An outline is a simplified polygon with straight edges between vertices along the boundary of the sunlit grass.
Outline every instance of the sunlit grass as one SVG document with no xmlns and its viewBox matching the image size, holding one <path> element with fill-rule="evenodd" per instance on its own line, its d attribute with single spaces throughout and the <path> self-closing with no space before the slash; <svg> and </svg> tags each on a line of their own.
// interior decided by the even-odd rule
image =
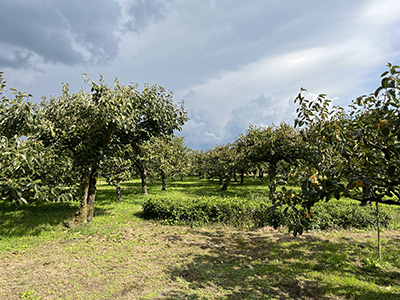
<svg viewBox="0 0 400 300">
<path fill-rule="evenodd" d="M 123 202 L 118 202 L 114 187 L 106 185 L 104 181 L 100 181 L 95 207 L 95 216 L 92 223 L 66 230 L 61 223 L 68 219 L 78 207 L 78 203 L 45 203 L 39 206 L 17 206 L 0 201 L 0 299 L 199 299 L 400 299 L 400 232 L 386 229 L 382 234 L 383 262 L 378 261 L 376 251 L 376 232 L 344 230 L 308 233 L 296 238 L 284 231 L 278 231 L 267 228 L 249 231 L 218 224 L 192 228 L 183 226 L 165 226 L 153 221 L 146 221 L 140 218 L 141 206 L 145 198 L 162 195 L 173 198 L 207 196 L 234 197 L 247 197 L 252 193 L 267 193 L 267 185 L 258 179 L 246 178 L 244 186 L 234 182 L 225 193 L 221 191 L 217 181 L 199 180 L 193 177 L 180 181 L 167 181 L 167 191 L 161 191 L 161 182 L 148 183 L 149 196 L 141 196 L 140 181 L 136 180 L 123 184 Z"/>
</svg>

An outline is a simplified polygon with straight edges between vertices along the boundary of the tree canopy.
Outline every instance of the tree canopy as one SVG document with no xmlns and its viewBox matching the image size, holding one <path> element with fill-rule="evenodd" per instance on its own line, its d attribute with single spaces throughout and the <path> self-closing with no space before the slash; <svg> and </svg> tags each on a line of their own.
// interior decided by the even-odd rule
<svg viewBox="0 0 400 300">
<path fill-rule="evenodd" d="M 179 106 L 173 103 L 173 94 L 162 87 L 155 85 L 151 86 L 146 85 L 140 93 L 136 84 L 122 85 L 115 79 L 113 87 L 108 87 L 101 76 L 98 84 L 84 77 L 90 88 L 90 92 L 81 91 L 77 93 L 70 93 L 68 84 L 63 84 L 61 97 L 42 98 L 41 103 L 37 104 L 31 103 L 23 93 L 15 91 L 16 99 L 11 101 L 4 96 L 2 97 L 0 125 L 2 132 L 7 132 L 6 137 L 19 133 L 19 136 L 27 134 L 27 141 L 22 143 L 18 139 L 13 142 L 25 145 L 41 145 L 47 152 L 46 157 L 47 163 L 51 156 L 60 158 L 60 162 L 68 169 L 69 178 L 60 176 L 56 183 L 60 186 L 71 186 L 75 184 L 80 184 L 80 209 L 69 222 L 69 226 L 79 223 L 90 222 L 93 216 L 97 179 L 106 158 L 123 157 L 126 145 L 135 146 L 154 137 L 170 135 L 176 130 L 180 130 L 187 118 L 183 103 Z M 2 182 L 2 190 L 9 190 L 10 184 Z M 2 91 L 5 86 L 4 79 L 0 75 Z M 30 176 L 31 181 L 36 180 L 35 176 Z M 31 184 L 27 184 L 27 188 L 32 189 Z M 44 184 L 43 178 L 38 182 Z M 35 158 L 39 156 L 29 155 Z"/>
</svg>

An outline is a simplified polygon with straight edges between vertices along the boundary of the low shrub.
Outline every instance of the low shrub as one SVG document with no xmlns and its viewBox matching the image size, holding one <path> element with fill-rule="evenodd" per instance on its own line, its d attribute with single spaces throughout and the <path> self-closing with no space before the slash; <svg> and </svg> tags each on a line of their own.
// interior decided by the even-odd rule
<svg viewBox="0 0 400 300">
<path fill-rule="evenodd" d="M 143 205 L 143 213 L 144 217 L 157 220 L 161 220 L 165 223 L 172 225 L 178 224 L 183 225 L 195 225 L 209 223 L 219 223 L 230 224 L 235 226 L 254 227 L 260 227 L 266 225 L 261 222 L 267 217 L 269 205 L 265 205 L 260 201 L 251 201 L 238 198 L 203 197 L 195 198 L 182 198 L 178 199 L 164 198 L 151 198 L 146 200 Z"/>
<path fill-rule="evenodd" d="M 272 204 L 265 195 L 252 195 L 249 199 L 235 198 L 206 197 L 190 198 L 185 197 L 178 199 L 157 197 L 147 199 L 143 205 L 143 214 L 145 218 L 159 220 L 170 225 L 187 225 L 196 226 L 208 223 L 221 223 L 228 224 L 239 227 L 254 228 L 258 228 L 266 226 L 271 226 L 275 228 L 288 225 L 287 221 L 282 213 L 282 209 L 271 210 Z M 370 229 L 376 225 L 376 214 L 374 206 L 360 206 L 359 204 L 346 201 L 331 201 L 316 204 L 313 208 L 314 214 L 310 221 L 310 229 L 317 229 L 324 230 L 344 228 Z M 380 221 L 382 227 L 390 227 L 394 215 L 399 213 L 392 208 L 380 206 Z"/>
<path fill-rule="evenodd" d="M 313 209 L 316 213 L 312 223 L 313 228 L 323 230 L 345 228 L 368 229 L 376 227 L 376 210 L 374 205 L 361 206 L 357 203 L 354 203 L 342 200 L 338 201 L 333 200 L 328 202 L 322 202 L 315 204 Z M 395 214 L 399 213 L 393 209 L 387 206 L 380 205 L 379 210 L 379 217 L 381 226 L 387 228 L 391 226 Z"/>
</svg>

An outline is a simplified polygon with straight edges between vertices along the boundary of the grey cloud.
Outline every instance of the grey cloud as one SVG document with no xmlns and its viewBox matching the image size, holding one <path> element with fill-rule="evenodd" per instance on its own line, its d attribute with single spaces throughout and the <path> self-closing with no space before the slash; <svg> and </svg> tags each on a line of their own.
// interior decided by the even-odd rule
<svg viewBox="0 0 400 300">
<path fill-rule="evenodd" d="M 206 108 L 200 108 L 192 107 L 189 111 L 190 121 L 184 125 L 182 134 L 184 135 L 188 145 L 195 149 L 206 149 L 212 146 L 233 142 L 238 135 L 244 133 L 251 123 L 259 126 L 284 123 L 293 121 L 293 115 L 295 110 L 295 106 L 292 101 L 283 101 L 277 102 L 271 95 L 260 94 L 259 96 L 252 99 L 241 106 L 231 109 L 229 120 L 225 124 L 222 129 L 217 126 L 213 125 L 215 116 L 215 112 L 212 107 L 208 108 L 208 112 Z M 193 96 L 193 92 L 187 94 Z M 189 98 L 189 103 L 193 99 Z"/>
<path fill-rule="evenodd" d="M 110 60 L 116 58 L 118 54 L 118 47 L 119 39 L 115 36 L 115 32 L 121 13 L 121 8 L 118 3 L 111 0 L 87 0 L 83 1 L 79 0 L 70 0 L 68 1 L 61 1 L 57 9 L 61 15 L 65 16 L 64 22 L 68 24 L 71 33 L 75 36 L 77 41 L 91 53 L 95 60 L 102 61 Z"/>
<path fill-rule="evenodd" d="M 185 143 L 195 150 L 204 150 L 215 146 L 220 143 L 220 139 L 212 131 L 206 123 L 202 121 L 189 120 L 184 126 L 182 132 L 178 134 L 185 137 Z"/>
<path fill-rule="evenodd" d="M 196 94 L 193 90 L 189 90 L 183 98 L 185 99 L 185 106 L 190 107 L 188 111 L 189 121 L 185 123 L 181 134 L 185 137 L 185 141 L 188 146 L 189 144 L 191 148 L 197 150 L 210 148 L 210 145 L 215 146 L 220 142 L 220 133 L 217 127 L 214 126 L 213 113 L 210 112 L 214 110 L 212 107 L 204 107 L 200 104 Z"/>
<path fill-rule="evenodd" d="M 165 7 L 166 22 L 159 25 L 152 33 L 155 38 L 149 43 L 144 44 L 135 55 L 138 59 L 134 66 L 145 77 L 149 77 L 158 82 L 167 78 L 170 84 L 179 89 L 186 87 L 194 83 L 204 82 L 211 77 L 217 77 L 223 72 L 237 70 L 241 67 L 267 56 L 289 53 L 295 48 L 298 50 L 305 49 L 311 44 L 315 47 L 342 41 L 344 35 L 349 34 L 348 25 L 350 19 L 348 15 L 356 14 L 357 4 L 347 2 L 340 5 L 334 2 L 321 5 L 320 1 L 312 0 L 306 5 L 297 1 L 234 2 L 228 1 L 215 1 L 214 7 L 209 1 L 177 1 L 173 4 Z M 139 34 L 138 39 L 144 38 Z M 139 0 L 138 5 L 144 3 Z M 346 11 L 342 10 L 346 5 Z"/>
<path fill-rule="evenodd" d="M 29 1 L 22 1 L 2 0 L 0 4 L 0 32 L 1 42 L 14 51 L 25 51 L 33 53 L 40 57 L 44 62 L 68 64 L 69 65 L 91 63 L 103 63 L 116 57 L 118 53 L 118 41 L 113 32 L 116 26 L 120 12 L 120 8 L 118 4 L 110 0 L 99 0 L 81 1 L 77 0 L 67 1 L 47 1 L 43 0 Z M 15 68 L 22 67 L 27 68 L 26 61 L 15 57 L 1 57 L 3 62 L 1 66 L 9 65 Z"/>
<path fill-rule="evenodd" d="M 260 96 L 251 100 L 238 108 L 232 109 L 230 119 L 223 128 L 226 132 L 225 136 L 227 140 L 226 142 L 232 142 L 239 134 L 244 133 L 249 126 L 249 124 L 254 124 L 258 126 L 276 124 L 289 119 L 294 111 L 294 105 L 283 102 L 279 103 L 272 96 L 268 96 L 261 94 Z"/>
<path fill-rule="evenodd" d="M 18 68 L 21 66 L 25 66 L 29 65 L 29 61 L 33 54 L 32 52 L 24 53 L 20 51 L 14 51 L 13 55 L 10 57 L 5 57 L 2 55 L 0 55 L 0 66 L 6 68 Z"/>
<path fill-rule="evenodd" d="M 85 72 L 95 79 L 99 72 L 109 78 L 117 76 L 124 82 L 157 83 L 182 95 L 191 119 L 184 128 L 187 144 L 194 147 L 204 148 L 231 141 L 251 123 L 268 125 L 286 120 L 292 116 L 289 97 L 294 97 L 302 86 L 313 92 L 325 92 L 336 101 L 346 101 L 374 88 L 385 63 L 399 61 L 398 35 L 399 21 L 396 0 L 348 0 L 326 1 L 315 0 L 259 1 L 204 0 L 87 0 L 0 0 L 0 68 L 6 67 L 10 84 L 37 95 L 58 93 L 61 81 L 69 82 L 77 91 L 83 83 L 80 73 Z M 188 90 L 194 91 L 185 95 Z"/>
<path fill-rule="evenodd" d="M 133 2 L 128 10 L 128 14 L 130 15 L 132 19 L 124 25 L 128 28 L 126 29 L 136 32 L 140 32 L 153 22 L 160 22 L 166 18 L 166 10 L 164 2 L 156 0 L 149 1 L 143 0 L 137 0 Z"/>
</svg>

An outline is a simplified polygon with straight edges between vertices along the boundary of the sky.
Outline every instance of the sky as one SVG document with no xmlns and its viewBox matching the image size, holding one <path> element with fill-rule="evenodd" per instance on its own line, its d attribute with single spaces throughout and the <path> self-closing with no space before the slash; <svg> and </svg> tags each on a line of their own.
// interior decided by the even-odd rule
<svg viewBox="0 0 400 300">
<path fill-rule="evenodd" d="M 121 84 L 138 83 L 141 88 L 145 83 L 160 85 L 173 92 L 176 104 L 183 100 L 190 119 L 178 134 L 185 137 L 185 144 L 192 149 L 203 150 L 232 142 L 252 124 L 263 126 L 285 122 L 293 124 L 296 107 L 294 100 L 302 87 L 307 89 L 309 97 L 325 92 L 334 105 L 346 106 L 358 96 L 371 93 L 379 86 L 380 76 L 387 68 L 387 63 L 400 64 L 400 4 L 398 0 L 338 0 L 334 1 L 306 0 L 120 0 L 0 0 L 0 68 L 7 82 L 7 88 L 13 87 L 33 95 L 32 101 L 40 101 L 42 96 L 60 96 L 63 81 L 69 83 L 72 92 L 88 88 L 81 75 L 86 72 L 91 80 L 97 81 L 101 73 L 109 86 L 117 76 Z"/>
</svg>

